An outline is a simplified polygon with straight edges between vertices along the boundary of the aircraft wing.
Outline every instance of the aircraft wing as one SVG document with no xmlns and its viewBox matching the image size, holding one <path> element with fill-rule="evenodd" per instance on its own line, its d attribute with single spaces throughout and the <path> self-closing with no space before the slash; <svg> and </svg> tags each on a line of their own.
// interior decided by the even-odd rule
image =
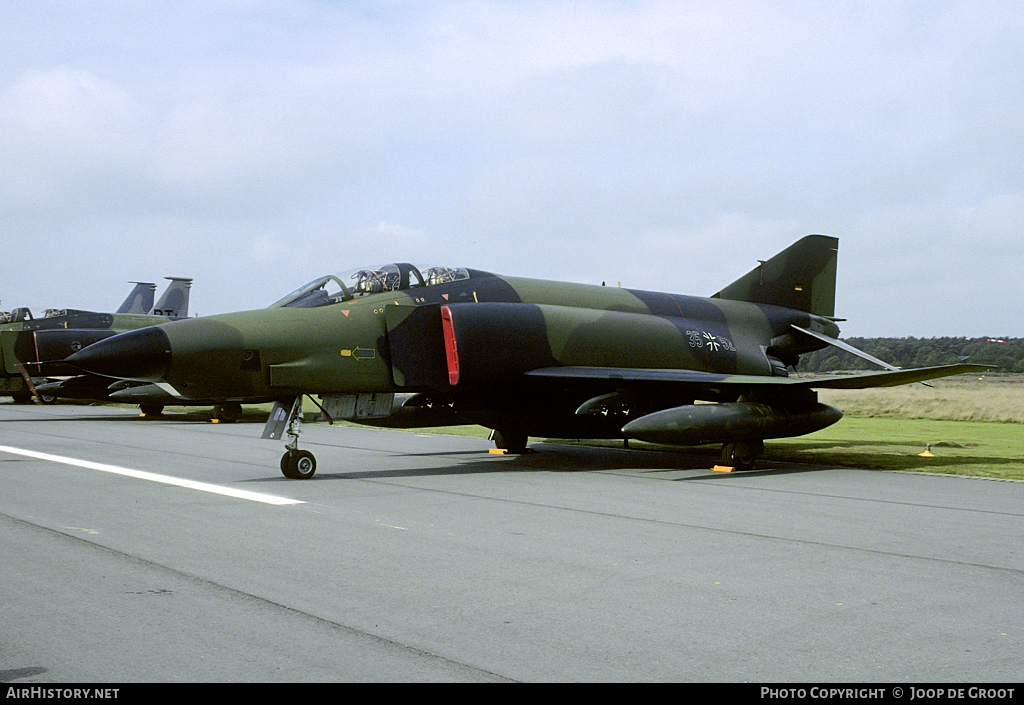
<svg viewBox="0 0 1024 705">
<path fill-rule="evenodd" d="M 589 367 L 550 367 L 533 370 L 526 373 L 529 377 L 576 382 L 657 383 L 704 389 L 731 387 L 853 389 L 894 386 L 966 373 L 976 373 L 991 369 L 991 365 L 955 364 L 950 365 L 816 378 L 805 378 L 750 375 L 725 375 L 686 370 Z"/>
<path fill-rule="evenodd" d="M 956 364 L 950 365 L 909 369 L 901 369 L 855 375 L 833 376 L 824 378 L 801 380 L 807 382 L 807 386 L 812 388 L 845 389 L 861 389 L 894 386 L 968 373 L 976 373 L 991 370 L 994 366 L 974 364 Z"/>
</svg>

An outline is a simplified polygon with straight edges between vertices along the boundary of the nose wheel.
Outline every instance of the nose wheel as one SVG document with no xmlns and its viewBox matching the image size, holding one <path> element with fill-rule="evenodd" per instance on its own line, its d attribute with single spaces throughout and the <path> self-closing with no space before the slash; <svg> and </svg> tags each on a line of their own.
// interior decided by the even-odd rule
<svg viewBox="0 0 1024 705">
<path fill-rule="evenodd" d="M 281 469 L 284 475 L 291 479 L 309 479 L 314 475 L 316 468 L 316 460 L 314 456 L 310 451 L 304 450 L 288 450 L 281 458 Z"/>
</svg>

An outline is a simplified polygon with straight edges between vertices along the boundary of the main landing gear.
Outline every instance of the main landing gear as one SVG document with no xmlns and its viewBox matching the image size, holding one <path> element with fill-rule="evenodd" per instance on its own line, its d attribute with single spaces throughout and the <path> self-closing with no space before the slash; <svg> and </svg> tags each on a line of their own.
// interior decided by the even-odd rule
<svg viewBox="0 0 1024 705">
<path fill-rule="evenodd" d="M 754 440 L 752 441 L 744 441 L 728 442 L 723 445 L 721 458 L 724 466 L 732 467 L 738 470 L 753 470 L 756 459 L 764 453 L 764 445 L 762 440 Z"/>
<path fill-rule="evenodd" d="M 316 472 L 316 458 L 310 451 L 297 449 L 302 422 L 302 395 L 293 398 L 289 409 L 287 402 L 277 401 L 268 419 L 262 438 L 267 439 L 279 439 L 287 435 L 286 451 L 281 459 L 280 466 L 283 474 L 290 479 L 311 479 Z"/>
<path fill-rule="evenodd" d="M 492 429 L 488 439 L 495 444 L 495 449 L 499 451 L 504 451 L 511 454 L 523 454 L 527 453 L 528 436 L 521 431 Z"/>
</svg>

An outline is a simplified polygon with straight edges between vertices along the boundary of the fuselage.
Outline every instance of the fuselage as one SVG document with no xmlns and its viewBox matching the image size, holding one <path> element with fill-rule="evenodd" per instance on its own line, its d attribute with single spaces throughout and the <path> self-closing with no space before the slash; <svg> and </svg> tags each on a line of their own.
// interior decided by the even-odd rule
<svg viewBox="0 0 1024 705">
<path fill-rule="evenodd" d="M 791 333 L 791 326 L 812 327 L 834 337 L 839 331 L 832 321 L 800 311 L 776 306 L 611 287 L 499 276 L 472 270 L 459 270 L 466 275 L 454 280 L 429 283 L 417 275 L 385 291 L 357 291 L 351 287 L 328 299 L 316 288 L 268 308 L 175 321 L 102 341 L 74 356 L 84 369 L 108 376 L 162 383 L 184 398 L 234 398 L 321 394 L 430 391 L 456 394 L 514 382 L 517 374 L 537 366 L 580 366 L 694 370 L 721 374 L 782 375 L 790 358 L 821 345 Z M 427 369 L 452 365 L 450 346 L 459 343 L 463 372 L 453 377 L 450 369 Z"/>
</svg>

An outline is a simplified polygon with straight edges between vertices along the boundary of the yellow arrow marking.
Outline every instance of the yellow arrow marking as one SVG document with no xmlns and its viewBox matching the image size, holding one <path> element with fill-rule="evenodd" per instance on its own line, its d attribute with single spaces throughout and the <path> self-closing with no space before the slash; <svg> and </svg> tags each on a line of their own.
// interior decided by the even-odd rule
<svg viewBox="0 0 1024 705">
<path fill-rule="evenodd" d="M 371 348 L 364 348 L 358 347 L 354 349 L 340 349 L 340 355 L 344 357 L 353 357 L 358 360 L 364 360 L 375 359 L 376 355 L 376 351 Z"/>
</svg>

